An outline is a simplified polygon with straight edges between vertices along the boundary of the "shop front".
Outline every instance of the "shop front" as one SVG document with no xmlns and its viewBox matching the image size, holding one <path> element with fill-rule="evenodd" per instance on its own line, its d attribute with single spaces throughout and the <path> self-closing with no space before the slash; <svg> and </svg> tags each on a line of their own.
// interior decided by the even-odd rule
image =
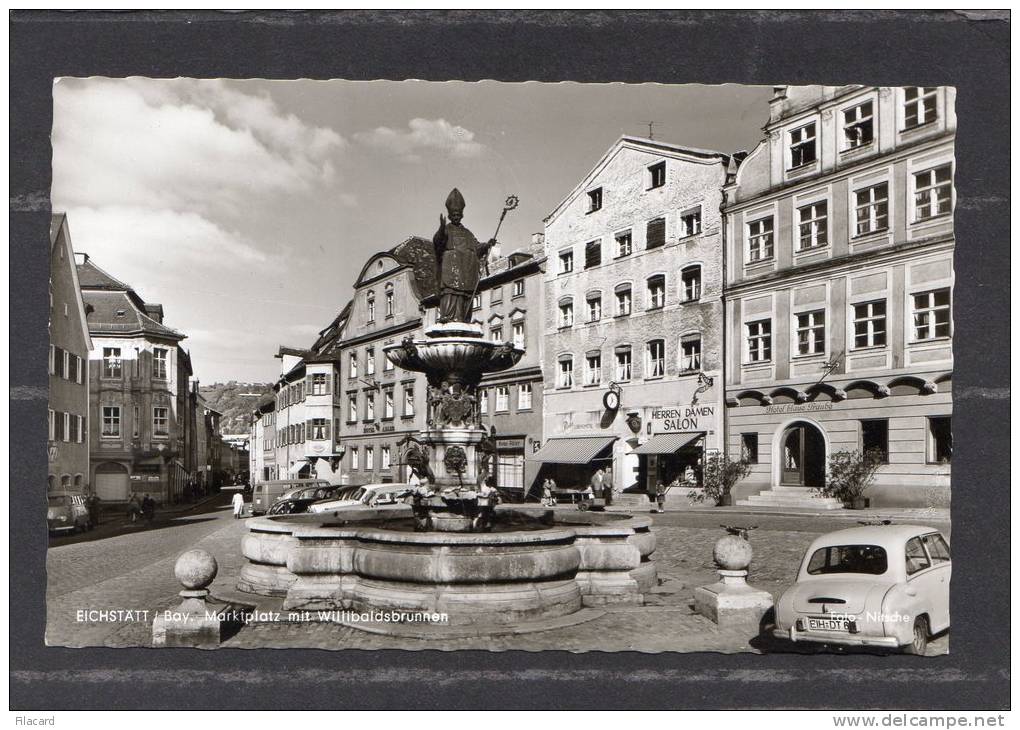
<svg viewBox="0 0 1020 730">
<path fill-rule="evenodd" d="M 538 462 L 540 466 L 536 482 L 540 486 L 547 479 L 553 479 L 558 490 L 583 490 L 587 488 L 596 470 L 607 469 L 612 473 L 614 462 L 613 455 L 616 436 L 601 435 L 597 436 L 585 435 L 583 436 L 560 436 L 547 439 L 538 451 L 527 457 L 527 461 Z"/>
</svg>

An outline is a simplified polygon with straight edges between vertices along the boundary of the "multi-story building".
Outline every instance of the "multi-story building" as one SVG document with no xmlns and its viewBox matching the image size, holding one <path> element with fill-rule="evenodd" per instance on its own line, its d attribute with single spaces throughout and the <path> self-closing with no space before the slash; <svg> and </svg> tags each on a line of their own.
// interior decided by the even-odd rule
<svg viewBox="0 0 1020 730">
<path fill-rule="evenodd" d="M 126 501 L 131 494 L 148 494 L 161 504 L 178 500 L 183 494 L 188 474 L 185 462 L 190 417 L 187 412 L 189 379 L 192 374 L 190 360 L 180 344 L 186 336 L 164 324 L 162 305 L 145 302 L 132 287 L 116 279 L 86 256 L 77 266 L 77 274 L 87 312 L 86 319 L 94 346 L 89 362 L 91 482 L 99 497 L 106 502 Z"/>
<path fill-rule="evenodd" d="M 276 469 L 275 450 L 276 433 L 274 424 L 275 418 L 275 395 L 269 394 L 260 399 L 253 413 L 251 422 L 250 455 L 250 478 L 252 483 L 274 480 L 278 478 Z"/>
<path fill-rule="evenodd" d="M 48 490 L 82 491 L 90 484 L 89 457 L 89 382 L 87 366 L 92 343 L 89 333 L 66 216 L 60 213 L 52 218 L 50 243 L 49 394 L 48 423 Z"/>
<path fill-rule="evenodd" d="M 306 350 L 281 345 L 276 356 L 281 362 L 279 378 L 275 386 L 276 443 L 275 458 L 279 478 L 309 478 L 314 476 L 312 464 L 306 457 L 306 421 L 304 404 L 306 396 L 306 370 L 304 358 L 310 353 Z"/>
<path fill-rule="evenodd" d="M 544 253 L 541 234 L 536 234 L 531 247 L 489 261 L 489 274 L 481 280 L 473 304 L 473 321 L 482 327 L 485 335 L 495 341 L 510 342 L 526 351 L 520 360 L 512 369 L 486 375 L 481 382 L 480 405 L 483 425 L 495 434 L 496 455 L 494 473 L 495 485 L 521 499 L 534 488 L 540 463 L 525 459 L 541 445 L 542 433 L 543 384 L 542 361 L 544 320 Z M 428 323 L 435 323 L 438 313 L 434 302 L 426 301 Z"/>
<path fill-rule="evenodd" d="M 542 464 L 541 476 L 552 476 L 560 488 L 586 485 L 595 468 L 609 467 L 615 488 L 643 491 L 682 475 L 698 479 L 705 450 L 719 450 L 723 446 L 721 193 L 730 159 L 726 154 L 623 136 L 546 219 L 545 244 L 544 399 L 544 446 L 529 458 Z"/>
<path fill-rule="evenodd" d="M 406 435 L 419 433 L 425 426 L 425 375 L 399 369 L 383 356 L 383 348 L 407 337 L 421 337 L 423 324 L 418 302 L 412 291 L 411 269 L 397 262 L 389 252 L 380 252 L 369 259 L 357 277 L 342 336 L 337 346 L 340 356 L 339 376 L 333 392 L 341 396 L 340 437 L 344 450 L 340 465 L 344 483 L 403 482 L 409 475 L 406 465 L 400 463 L 398 444 Z"/>
<path fill-rule="evenodd" d="M 737 487 L 737 495 L 758 503 L 793 503 L 824 483 L 828 457 L 838 451 L 878 449 L 884 462 L 868 495 L 874 504 L 923 504 L 947 498 L 952 448 L 951 419 L 953 248 L 954 89 L 935 87 L 880 88 L 857 86 L 827 87 L 776 87 L 763 141 L 746 157 L 726 191 L 727 259 L 727 352 L 726 385 L 728 452 L 751 460 L 754 472 Z"/>
</svg>

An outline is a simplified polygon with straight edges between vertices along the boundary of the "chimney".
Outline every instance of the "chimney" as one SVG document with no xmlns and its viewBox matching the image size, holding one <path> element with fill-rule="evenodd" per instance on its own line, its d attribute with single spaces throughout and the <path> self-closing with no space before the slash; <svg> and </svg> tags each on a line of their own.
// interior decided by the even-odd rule
<svg viewBox="0 0 1020 730">
<path fill-rule="evenodd" d="M 770 121 L 774 122 L 778 120 L 782 117 L 784 105 L 787 100 L 787 86 L 773 86 L 773 95 L 769 102 L 770 117 Z"/>
</svg>

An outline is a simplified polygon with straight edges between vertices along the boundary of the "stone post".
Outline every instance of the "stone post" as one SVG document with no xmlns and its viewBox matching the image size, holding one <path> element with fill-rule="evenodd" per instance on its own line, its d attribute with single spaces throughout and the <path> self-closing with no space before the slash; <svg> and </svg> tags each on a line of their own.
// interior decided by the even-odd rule
<svg viewBox="0 0 1020 730">
<path fill-rule="evenodd" d="M 718 568 L 720 580 L 716 583 L 695 589 L 695 610 L 722 627 L 746 627 L 756 632 L 764 615 L 773 605 L 773 597 L 766 591 L 757 589 L 747 583 L 748 567 L 753 556 L 753 550 L 747 538 L 747 529 L 727 528 L 730 533 L 719 539 L 714 547 L 713 556 Z"/>
<path fill-rule="evenodd" d="M 214 648 L 219 646 L 221 639 L 221 606 L 212 607 L 207 600 L 209 596 L 208 587 L 217 575 L 218 565 L 214 557 L 206 550 L 194 549 L 181 554 L 177 559 L 174 570 L 175 575 L 184 588 L 179 594 L 183 600 L 178 607 L 159 612 L 153 622 L 152 633 L 152 645 L 158 647 L 181 647 Z"/>
</svg>

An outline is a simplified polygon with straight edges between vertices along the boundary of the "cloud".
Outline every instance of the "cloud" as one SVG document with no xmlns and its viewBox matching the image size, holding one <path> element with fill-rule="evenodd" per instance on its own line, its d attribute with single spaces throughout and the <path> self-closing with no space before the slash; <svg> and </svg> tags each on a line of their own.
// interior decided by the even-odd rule
<svg viewBox="0 0 1020 730">
<path fill-rule="evenodd" d="M 454 157 L 464 158 L 480 156 L 485 150 L 485 146 L 474 140 L 475 134 L 462 126 L 454 125 L 442 118 L 433 120 L 418 118 L 410 119 L 407 130 L 399 130 L 388 127 L 378 127 L 372 131 L 354 134 L 357 141 L 370 147 L 387 151 L 408 161 L 416 161 L 422 158 L 420 153 L 427 151 L 439 151 Z"/>
<path fill-rule="evenodd" d="M 335 154 L 344 149 L 346 141 L 332 129 L 308 125 L 292 114 L 283 113 L 269 95 L 244 93 L 218 80 L 64 80 L 54 86 L 53 166 L 54 170 L 53 197 L 56 207 L 134 206 L 238 215 L 266 196 L 304 193 L 336 180 Z"/>
</svg>

